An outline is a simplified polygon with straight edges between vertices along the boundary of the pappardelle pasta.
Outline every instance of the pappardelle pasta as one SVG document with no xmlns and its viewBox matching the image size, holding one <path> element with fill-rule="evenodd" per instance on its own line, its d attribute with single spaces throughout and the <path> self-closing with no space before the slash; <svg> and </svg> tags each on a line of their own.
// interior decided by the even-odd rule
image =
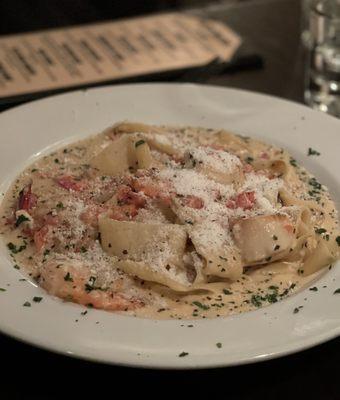
<svg viewBox="0 0 340 400">
<path fill-rule="evenodd" d="M 293 160 L 286 151 L 250 138 L 233 134 L 224 130 L 188 127 L 156 126 L 124 122 L 113 126 L 99 134 L 65 147 L 39 159 L 19 176 L 8 191 L 1 205 L 0 230 L 17 268 L 22 268 L 51 295 L 86 306 L 149 318 L 195 318 L 220 317 L 250 310 L 279 301 L 315 279 L 317 272 L 338 259 L 340 242 L 337 213 L 326 187 Z"/>
</svg>

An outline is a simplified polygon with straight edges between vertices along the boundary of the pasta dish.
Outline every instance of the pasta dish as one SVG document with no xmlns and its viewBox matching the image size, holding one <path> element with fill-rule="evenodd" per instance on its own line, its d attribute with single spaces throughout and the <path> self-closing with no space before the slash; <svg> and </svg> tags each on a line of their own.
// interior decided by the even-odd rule
<svg viewBox="0 0 340 400">
<path fill-rule="evenodd" d="M 0 208 L 0 230 L 16 268 L 22 269 L 51 295 L 86 306 L 148 318 L 198 318 L 221 317 L 254 309 L 277 302 L 293 293 L 313 280 L 322 268 L 331 266 L 339 257 L 340 241 L 337 212 L 326 187 L 300 165 L 283 149 L 222 130 L 191 127 L 156 126 L 125 122 L 117 124 L 101 133 L 59 149 L 39 159 L 19 175 L 6 194 Z"/>
</svg>

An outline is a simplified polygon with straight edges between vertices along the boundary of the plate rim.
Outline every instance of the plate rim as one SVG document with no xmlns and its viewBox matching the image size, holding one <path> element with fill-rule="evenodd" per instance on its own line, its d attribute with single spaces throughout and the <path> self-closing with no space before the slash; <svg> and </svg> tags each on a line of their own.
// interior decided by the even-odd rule
<svg viewBox="0 0 340 400">
<path fill-rule="evenodd" d="M 137 363 L 133 364 L 128 361 L 104 360 L 95 356 L 71 353 L 56 346 L 52 347 L 49 345 L 38 342 L 36 338 L 28 338 L 12 332 L 3 330 L 0 321 L 0 332 L 5 335 L 20 341 L 26 344 L 32 344 L 38 348 L 56 353 L 90 361 L 129 367 L 140 367 L 154 369 L 194 369 L 217 368 L 228 366 L 248 364 L 267 360 L 285 356 L 308 349 L 314 346 L 335 338 L 340 335 L 340 325 L 332 331 L 323 333 L 318 336 L 314 336 L 309 339 L 306 344 L 296 348 L 292 346 L 287 349 L 249 359 L 244 358 L 237 362 L 220 361 L 216 360 L 212 362 L 204 363 L 202 362 L 198 365 L 193 365 L 189 363 L 175 363 L 172 365 L 159 363 L 156 365 L 150 365 L 146 359 L 140 359 Z M 102 86 L 94 88 L 69 91 L 65 93 L 48 96 L 13 107 L 0 113 L 0 122 L 4 115 L 15 114 L 18 110 L 35 106 L 39 106 L 39 103 L 52 102 L 57 98 L 72 96 L 76 96 L 83 93 L 110 91 L 118 90 L 127 87 L 158 87 L 162 86 L 167 87 L 181 87 L 191 88 L 201 87 L 221 91 L 235 92 L 270 99 L 298 107 L 307 112 L 318 113 L 317 111 L 312 110 L 305 105 L 275 96 L 236 88 L 229 88 L 212 85 L 206 85 L 186 83 L 134 83 Z M 335 117 L 319 113 L 319 117 L 339 122 Z"/>
</svg>

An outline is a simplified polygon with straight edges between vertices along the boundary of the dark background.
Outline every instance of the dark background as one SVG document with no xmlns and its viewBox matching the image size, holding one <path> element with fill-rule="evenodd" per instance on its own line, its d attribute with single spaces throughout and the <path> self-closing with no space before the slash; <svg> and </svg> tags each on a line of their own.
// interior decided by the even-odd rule
<svg viewBox="0 0 340 400">
<path fill-rule="evenodd" d="M 232 28 L 242 36 L 243 42 L 239 55 L 247 58 L 242 63 L 242 68 L 230 69 L 213 74 L 206 73 L 200 74 L 187 74 L 178 78 L 182 81 L 193 81 L 224 86 L 235 87 L 262 92 L 301 102 L 303 98 L 303 76 L 302 49 L 300 37 L 301 0 L 227 0 L 221 1 L 193 0 L 49 0 L 0 0 L 0 35 L 21 32 L 72 25 L 139 15 L 146 13 L 155 13 L 167 10 L 188 9 L 199 15 L 215 18 L 227 23 Z M 261 56 L 261 63 L 257 58 L 253 56 Z M 263 63 L 265 68 L 260 68 Z M 150 78 L 143 80 L 154 80 Z"/>
<path fill-rule="evenodd" d="M 251 365 L 213 370 L 189 371 L 158 371 L 113 367 L 59 356 L 15 341 L 0 334 L 0 400 L 14 399 L 115 398 L 123 396 L 163 397 L 171 394 L 177 398 L 189 397 L 206 394 L 207 398 L 246 399 L 284 399 L 298 397 L 302 399 L 340 399 L 340 388 L 338 368 L 340 353 L 340 343 L 337 339 L 307 351 L 279 359 Z M 212 74 L 208 73 L 182 74 L 177 80 L 190 81 L 242 88 L 270 94 L 301 102 L 303 97 L 303 55 L 300 38 L 301 5 L 299 0 L 246 0 L 242 1 L 166 0 L 135 1 L 129 0 L 110 1 L 80 0 L 28 0 L 14 1 L 0 0 L 0 34 L 5 34 L 91 22 L 179 8 L 196 8 L 194 12 L 223 20 L 242 36 L 244 43 L 240 53 L 244 60 L 241 65 Z M 11 105 L 2 105 L 3 110 Z M 207 3 L 214 3 L 207 8 Z"/>
</svg>

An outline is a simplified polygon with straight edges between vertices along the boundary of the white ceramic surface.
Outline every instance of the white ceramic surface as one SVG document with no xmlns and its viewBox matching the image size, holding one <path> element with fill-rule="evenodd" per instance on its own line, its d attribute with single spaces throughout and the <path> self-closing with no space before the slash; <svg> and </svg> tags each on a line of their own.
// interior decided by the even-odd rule
<svg viewBox="0 0 340 400">
<path fill-rule="evenodd" d="M 287 299 L 268 307 L 247 313 L 222 319 L 186 321 L 171 320 L 167 321 L 144 320 L 91 309 L 85 317 L 81 315 L 82 307 L 50 297 L 33 283 L 19 281 L 22 272 L 13 268 L 4 244 L 0 243 L 0 285 L 7 292 L 0 292 L 0 331 L 16 338 L 38 346 L 68 355 L 115 364 L 161 368 L 194 368 L 224 366 L 258 361 L 280 356 L 312 346 L 340 335 L 340 295 L 332 294 L 340 285 L 340 270 L 339 265 L 323 275 L 317 283 L 319 290 L 314 292 L 307 289 Z M 99 131 L 114 123 L 125 119 L 150 123 L 183 124 L 225 128 L 240 134 L 253 136 L 287 148 L 296 159 L 303 164 L 328 186 L 339 207 L 340 199 L 340 121 L 302 106 L 275 98 L 243 91 L 196 85 L 154 84 L 150 85 L 123 85 L 69 93 L 30 103 L 0 114 L 0 193 L 4 192 L 15 175 L 36 157 L 56 146 Z M 38 295 L 44 297 L 41 303 L 33 303 L 31 308 L 21 306 Z M 320 157 L 307 157 L 308 146 L 322 152 Z M 294 307 L 304 306 L 298 314 L 293 313 Z M 185 357 L 177 356 L 184 351 L 190 353 Z M 217 342 L 222 343 L 222 348 L 217 348 Z M 192 322 L 193 328 L 185 327 Z"/>
</svg>

